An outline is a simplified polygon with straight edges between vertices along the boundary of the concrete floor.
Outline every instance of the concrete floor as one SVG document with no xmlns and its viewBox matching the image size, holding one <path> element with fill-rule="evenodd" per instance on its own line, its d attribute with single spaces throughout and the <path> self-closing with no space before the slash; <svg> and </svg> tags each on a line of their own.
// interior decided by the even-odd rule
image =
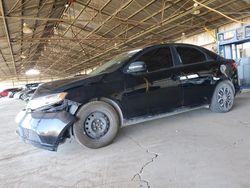
<svg viewBox="0 0 250 188">
<path fill-rule="evenodd" d="M 112 187 L 127 188 L 140 187 L 187 188 L 250 188 L 250 93 L 244 93 L 237 97 L 234 108 L 231 112 L 224 114 L 213 113 L 206 109 L 199 110 L 186 113 L 145 123 L 130 126 L 122 129 L 113 144 L 97 150 L 88 149 L 77 144 L 74 140 L 68 141 L 59 147 L 58 152 L 52 152 L 34 148 L 21 142 L 15 133 L 16 126 L 14 118 L 18 111 L 23 107 L 24 103 L 13 99 L 0 99 L 0 119 L 1 123 L 0 150 L 0 188 L 21 187 L 25 188 L 34 187 L 59 187 L 63 188 L 68 187 Z"/>
</svg>

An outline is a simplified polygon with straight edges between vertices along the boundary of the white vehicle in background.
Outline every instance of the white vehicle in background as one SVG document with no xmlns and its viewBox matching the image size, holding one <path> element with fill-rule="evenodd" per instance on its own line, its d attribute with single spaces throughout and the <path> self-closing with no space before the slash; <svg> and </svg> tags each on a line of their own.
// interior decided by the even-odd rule
<svg viewBox="0 0 250 188">
<path fill-rule="evenodd" d="M 22 91 L 15 93 L 14 96 L 15 99 L 21 99 L 21 97 L 23 94 L 23 89 Z"/>
<path fill-rule="evenodd" d="M 31 84 L 27 84 L 24 86 L 22 91 L 18 92 L 14 95 L 14 98 L 19 99 L 26 101 L 28 101 L 32 96 L 36 90 L 42 83 L 29 83 Z"/>
</svg>

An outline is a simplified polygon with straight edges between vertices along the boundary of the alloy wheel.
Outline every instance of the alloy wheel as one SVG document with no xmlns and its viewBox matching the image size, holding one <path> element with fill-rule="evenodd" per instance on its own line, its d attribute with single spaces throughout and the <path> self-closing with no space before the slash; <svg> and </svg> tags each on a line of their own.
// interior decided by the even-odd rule
<svg viewBox="0 0 250 188">
<path fill-rule="evenodd" d="M 220 107 L 223 111 L 227 111 L 230 110 L 233 104 L 233 94 L 231 88 L 228 88 L 231 86 L 223 86 L 219 89 L 218 96 L 218 102 Z"/>
</svg>

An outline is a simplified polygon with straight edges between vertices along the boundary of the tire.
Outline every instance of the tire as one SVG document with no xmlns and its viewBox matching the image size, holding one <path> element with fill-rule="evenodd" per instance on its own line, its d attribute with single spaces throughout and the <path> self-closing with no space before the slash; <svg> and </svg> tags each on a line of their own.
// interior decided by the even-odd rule
<svg viewBox="0 0 250 188">
<path fill-rule="evenodd" d="M 229 111 L 233 108 L 235 92 L 233 84 L 228 80 L 226 80 L 221 82 L 216 86 L 211 102 L 210 107 L 211 111 L 220 113 L 224 113 Z"/>
<path fill-rule="evenodd" d="M 85 146 L 89 148 L 93 148 L 94 149 L 103 147 L 111 143 L 116 136 L 118 132 L 120 126 L 120 122 L 119 117 L 115 109 L 110 105 L 104 102 L 100 101 L 95 101 L 89 103 L 85 105 L 78 111 L 77 116 L 79 119 L 73 126 L 74 135 L 78 143 Z"/>
</svg>

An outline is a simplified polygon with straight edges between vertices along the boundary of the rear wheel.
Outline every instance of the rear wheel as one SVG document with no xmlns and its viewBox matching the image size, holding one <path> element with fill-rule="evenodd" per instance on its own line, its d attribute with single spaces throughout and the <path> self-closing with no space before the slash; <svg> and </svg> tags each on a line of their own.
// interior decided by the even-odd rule
<svg viewBox="0 0 250 188">
<path fill-rule="evenodd" d="M 100 101 L 95 101 L 87 104 L 82 107 L 77 114 L 79 120 L 74 124 L 73 129 L 76 140 L 81 144 L 90 148 L 98 148 L 103 147 L 111 143 L 117 134 L 119 129 L 120 125 L 119 117 L 115 109 L 110 105 L 104 102 Z"/>
<path fill-rule="evenodd" d="M 210 107 L 211 110 L 215 112 L 221 112 L 221 113 L 230 111 L 232 109 L 234 101 L 234 90 L 233 85 L 230 81 L 226 80 L 221 82 L 216 86 L 212 99 Z"/>
</svg>

